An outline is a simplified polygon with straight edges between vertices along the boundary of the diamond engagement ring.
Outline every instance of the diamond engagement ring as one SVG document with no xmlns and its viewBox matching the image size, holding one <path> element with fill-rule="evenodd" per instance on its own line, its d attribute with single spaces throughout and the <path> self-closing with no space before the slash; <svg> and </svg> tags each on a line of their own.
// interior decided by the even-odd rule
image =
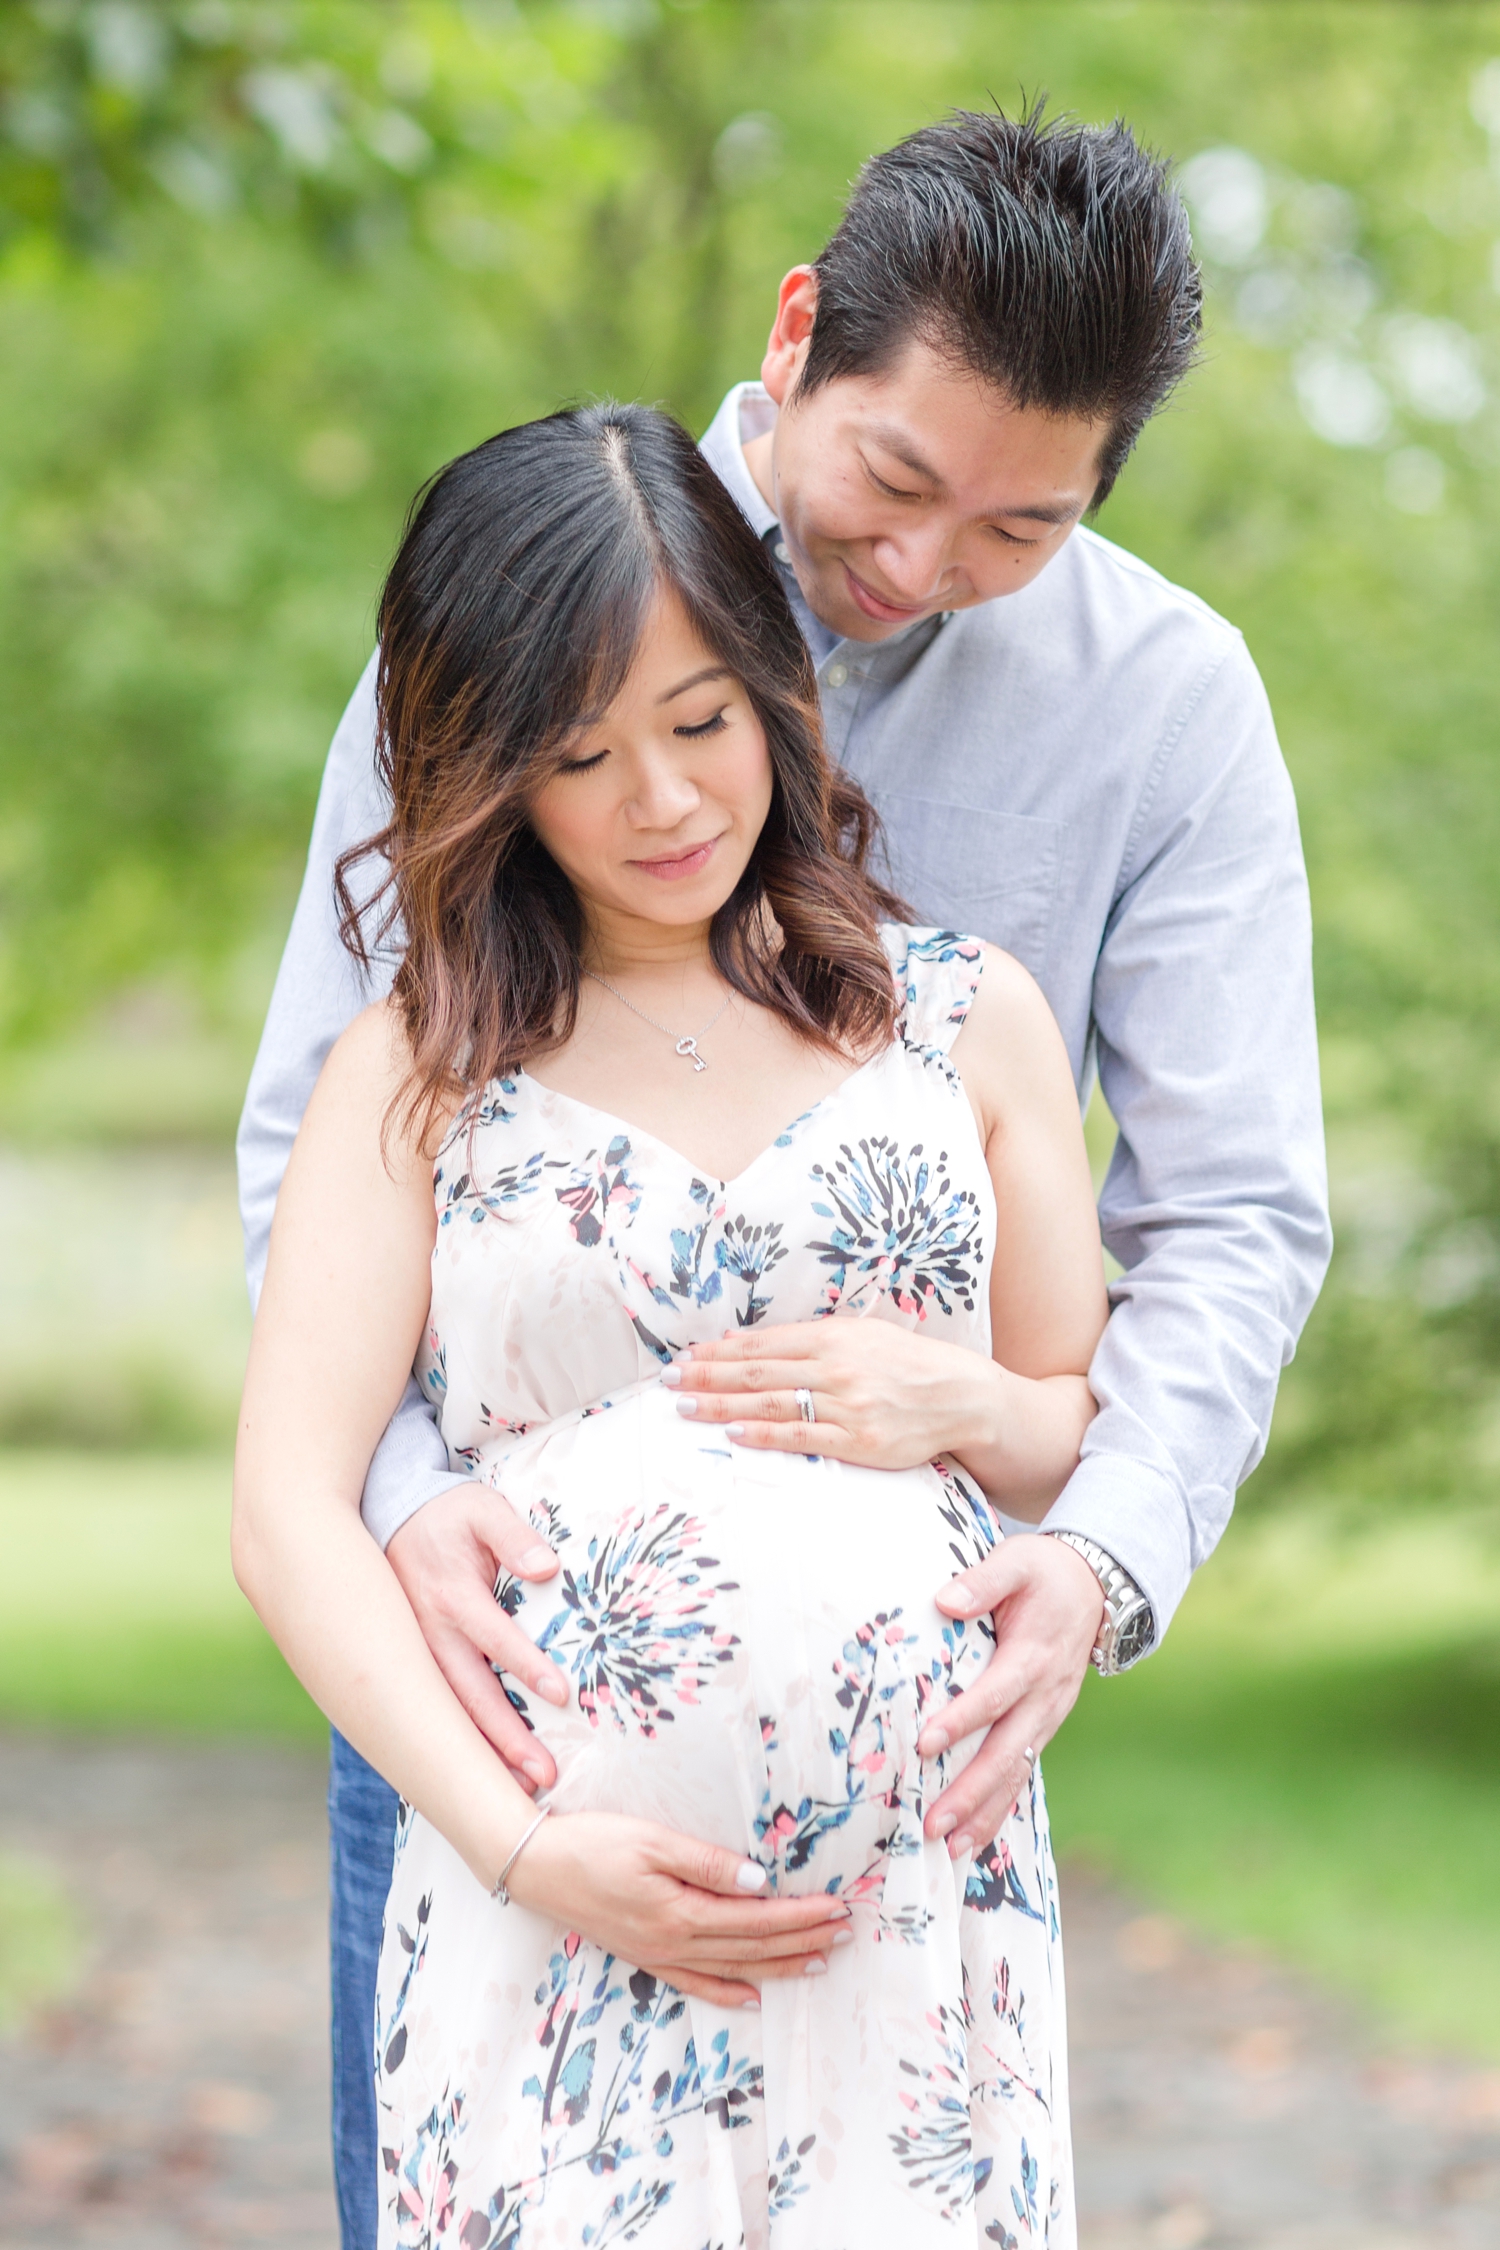
<svg viewBox="0 0 1500 2250">
<path fill-rule="evenodd" d="M 794 1390 L 794 1400 L 802 1420 L 809 1425 L 817 1420 L 811 1390 L 805 1387 L 799 1387 Z"/>
</svg>

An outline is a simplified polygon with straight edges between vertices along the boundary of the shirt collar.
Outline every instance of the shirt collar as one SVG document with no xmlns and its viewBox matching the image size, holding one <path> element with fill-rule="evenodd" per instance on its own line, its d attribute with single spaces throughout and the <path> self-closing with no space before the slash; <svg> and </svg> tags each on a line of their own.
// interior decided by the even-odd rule
<svg viewBox="0 0 1500 2250">
<path fill-rule="evenodd" d="M 749 471 L 742 446 L 774 427 L 776 406 L 760 382 L 743 382 L 731 388 L 700 442 L 700 449 L 735 501 L 759 538 L 776 526 L 776 516 L 766 502 Z"/>
</svg>

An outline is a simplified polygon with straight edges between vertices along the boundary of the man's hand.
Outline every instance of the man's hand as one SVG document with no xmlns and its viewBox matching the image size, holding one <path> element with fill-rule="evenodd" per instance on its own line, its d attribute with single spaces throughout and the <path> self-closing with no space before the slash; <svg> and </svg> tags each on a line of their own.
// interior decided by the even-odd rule
<svg viewBox="0 0 1500 2250">
<path fill-rule="evenodd" d="M 971 1762 L 928 1811 L 924 1826 L 929 1838 L 946 1838 L 952 1859 L 988 1843 L 1011 1812 L 1028 1778 L 1027 1748 L 1040 1753 L 1075 1703 L 1103 1617 L 1104 1597 L 1098 1578 L 1075 1549 L 1052 1537 L 1020 1535 L 1003 1541 L 986 1561 L 952 1580 L 935 1598 L 944 1614 L 969 1619 L 992 1610 L 997 1649 L 979 1682 L 927 1722 L 918 1741 L 922 1755 L 931 1756 L 985 1726 L 990 1732 Z"/>
<path fill-rule="evenodd" d="M 444 1490 L 426 1503 L 390 1540 L 385 1551 L 437 1663 L 467 1713 L 522 1784 L 533 1792 L 556 1782 L 555 1762 L 513 1707 L 490 1665 L 496 1662 L 546 1700 L 560 1707 L 568 1702 L 567 1679 L 495 1601 L 493 1589 L 502 1569 L 518 1579 L 545 1580 L 559 1568 L 557 1555 L 497 1492 L 478 1483 Z"/>
</svg>

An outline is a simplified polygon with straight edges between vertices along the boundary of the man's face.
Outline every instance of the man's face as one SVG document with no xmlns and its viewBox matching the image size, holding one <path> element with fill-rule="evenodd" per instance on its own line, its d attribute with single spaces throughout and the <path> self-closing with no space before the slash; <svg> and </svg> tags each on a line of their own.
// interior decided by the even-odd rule
<svg viewBox="0 0 1500 2250">
<path fill-rule="evenodd" d="M 879 376 L 838 378 L 803 398 L 796 387 L 811 331 L 810 317 L 799 334 L 786 283 L 765 366 L 766 386 L 780 409 L 774 432 L 746 455 L 776 513 L 802 590 L 817 617 L 843 637 L 877 643 L 925 615 L 971 607 L 1029 585 L 1061 547 L 1093 497 L 1106 424 L 1016 408 L 993 384 L 955 368 L 928 345 L 914 340 L 894 367 Z"/>
</svg>

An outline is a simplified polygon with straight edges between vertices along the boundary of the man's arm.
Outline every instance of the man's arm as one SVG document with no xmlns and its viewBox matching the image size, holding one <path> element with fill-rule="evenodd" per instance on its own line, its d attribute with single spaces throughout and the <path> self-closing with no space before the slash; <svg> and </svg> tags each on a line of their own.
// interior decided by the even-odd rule
<svg viewBox="0 0 1500 2250">
<path fill-rule="evenodd" d="M 1142 804 L 1097 968 L 1093 995 L 1101 1084 L 1121 1133 L 1100 1204 L 1103 1238 L 1124 1268 L 1088 1379 L 1101 1408 L 1085 1436 L 1080 1464 L 1040 1528 L 1077 1531 L 1119 1560 L 1152 1602 L 1158 1641 L 1196 1568 L 1219 1540 L 1239 1484 L 1264 1452 L 1278 1380 L 1322 1281 L 1331 1249 L 1314 1018 L 1307 886 L 1292 792 L 1259 676 L 1238 640 L 1202 684 L 1163 747 Z M 961 1850 L 995 1833 L 1025 1779 L 1030 1754 L 1048 1741 L 1074 1702 L 1098 1619 L 1086 1561 L 1056 1538 L 1009 1540 L 937 1596 L 949 1615 L 995 1614 L 998 1651 L 982 1679 L 943 1715 L 950 1740 L 989 1727 L 972 1763 L 930 1809 L 925 1828 Z"/>
<path fill-rule="evenodd" d="M 1111 1289 L 1113 1311 L 1089 1373 L 1101 1410 L 1088 1431 L 1079 1468 L 1045 1520 L 1044 1529 L 1078 1531 L 1118 1558 L 1153 1603 L 1158 1638 L 1227 1523 L 1236 1490 L 1264 1452 L 1278 1383 L 1325 1274 L 1331 1247 L 1314 1010 L 1307 884 L 1294 800 L 1262 684 L 1242 644 L 1235 642 L 1158 763 L 1101 952 L 1093 991 L 1101 1084 L 1120 1134 L 1099 1206 L 1104 1241 L 1125 1270 Z"/>
<path fill-rule="evenodd" d="M 338 854 L 380 830 L 389 814 L 375 767 L 375 690 L 377 659 L 372 657 L 348 704 L 333 739 L 316 809 L 306 871 L 252 1073 L 237 1136 L 239 1192 L 251 1305 L 258 1305 L 277 1194 L 308 1101 L 330 1048 L 363 1007 L 389 991 L 395 963 L 388 948 L 375 956 L 368 974 L 362 973 L 340 939 L 332 883 Z M 383 1547 L 406 1520 L 437 1491 L 467 1481 L 452 1474 L 433 1412 L 412 1380 L 371 1464 L 361 1509 L 367 1526 Z M 373 891 L 384 865 L 372 860 L 366 883 Z"/>
</svg>

